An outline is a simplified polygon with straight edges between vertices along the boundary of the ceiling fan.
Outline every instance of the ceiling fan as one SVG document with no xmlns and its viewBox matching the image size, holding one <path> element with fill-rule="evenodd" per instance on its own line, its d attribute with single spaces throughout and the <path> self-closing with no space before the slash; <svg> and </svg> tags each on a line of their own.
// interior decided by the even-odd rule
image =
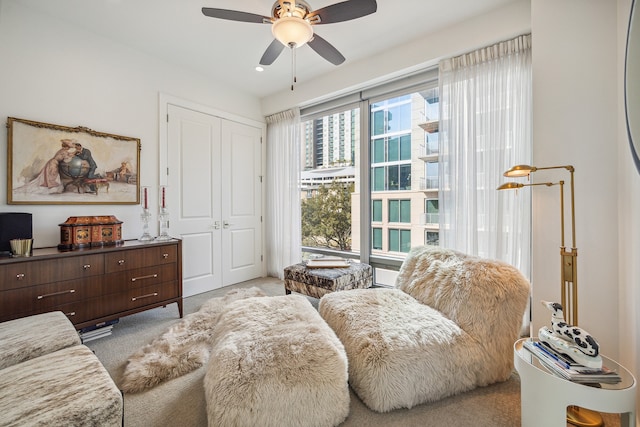
<svg viewBox="0 0 640 427">
<path fill-rule="evenodd" d="M 362 17 L 376 12 L 377 8 L 376 0 L 350 0 L 330 5 L 314 11 L 307 2 L 300 0 L 278 0 L 273 5 L 271 17 L 246 12 L 224 9 L 203 7 L 202 11 L 205 16 L 228 20 L 244 22 L 271 24 L 272 33 L 275 38 L 265 51 L 260 61 L 261 65 L 271 65 L 278 57 L 285 46 L 293 49 L 307 44 L 322 57 L 333 64 L 338 65 L 345 61 L 344 57 L 334 46 L 315 33 L 312 26 L 342 22 Z"/>
</svg>

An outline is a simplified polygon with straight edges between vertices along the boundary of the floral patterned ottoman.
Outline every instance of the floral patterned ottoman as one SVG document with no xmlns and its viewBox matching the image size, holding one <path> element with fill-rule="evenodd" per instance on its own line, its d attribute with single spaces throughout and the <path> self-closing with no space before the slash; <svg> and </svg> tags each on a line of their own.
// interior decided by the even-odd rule
<svg viewBox="0 0 640 427">
<path fill-rule="evenodd" d="M 345 290 L 371 287 L 372 283 L 372 269 L 370 265 L 362 263 L 351 263 L 348 268 L 307 268 L 304 263 L 300 263 L 284 268 L 284 283 L 286 295 L 295 292 L 316 298 L 320 298 L 324 295 L 332 292 Z"/>
</svg>

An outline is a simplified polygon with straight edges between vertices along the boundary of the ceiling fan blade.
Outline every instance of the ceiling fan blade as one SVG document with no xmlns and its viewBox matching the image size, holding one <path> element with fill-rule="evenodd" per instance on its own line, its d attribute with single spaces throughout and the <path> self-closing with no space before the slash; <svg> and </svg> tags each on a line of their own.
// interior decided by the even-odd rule
<svg viewBox="0 0 640 427">
<path fill-rule="evenodd" d="M 332 45 L 324 39 L 318 35 L 314 34 L 313 38 L 307 43 L 313 50 L 325 59 L 335 65 L 339 65 L 345 61 L 345 57 Z"/>
<path fill-rule="evenodd" d="M 278 57 L 284 48 L 285 46 L 275 38 L 268 47 L 260 60 L 260 65 L 271 65 Z"/>
<path fill-rule="evenodd" d="M 256 14 L 245 12 L 223 9 L 203 7 L 202 12 L 205 16 L 216 18 L 228 20 L 245 22 L 256 23 L 271 23 L 271 18 Z"/>
<path fill-rule="evenodd" d="M 347 21 L 365 16 L 376 12 L 377 8 L 376 0 L 350 0 L 337 3 L 311 12 L 306 16 L 315 24 L 327 24 Z M 313 22 L 316 15 L 320 18 L 319 22 Z"/>
</svg>

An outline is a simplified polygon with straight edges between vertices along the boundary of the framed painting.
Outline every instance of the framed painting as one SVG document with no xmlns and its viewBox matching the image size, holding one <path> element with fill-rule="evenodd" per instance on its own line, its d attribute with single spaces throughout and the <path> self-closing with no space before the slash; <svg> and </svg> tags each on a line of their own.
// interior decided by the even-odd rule
<svg viewBox="0 0 640 427">
<path fill-rule="evenodd" d="M 74 128 L 9 117 L 7 121 L 8 135 L 7 176 L 7 204 L 137 204 L 140 200 L 140 139 L 99 132 L 83 127 Z"/>
</svg>

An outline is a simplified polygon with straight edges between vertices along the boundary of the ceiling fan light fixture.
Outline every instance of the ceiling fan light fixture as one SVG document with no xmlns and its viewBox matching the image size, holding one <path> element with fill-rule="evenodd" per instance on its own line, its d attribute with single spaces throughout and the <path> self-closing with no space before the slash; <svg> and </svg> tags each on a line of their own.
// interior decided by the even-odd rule
<svg viewBox="0 0 640 427">
<path fill-rule="evenodd" d="M 284 45 L 288 47 L 301 47 L 313 38 L 313 30 L 311 24 L 307 21 L 301 18 L 294 16 L 285 16 L 275 21 L 272 26 L 272 33 L 274 37 Z"/>
</svg>

